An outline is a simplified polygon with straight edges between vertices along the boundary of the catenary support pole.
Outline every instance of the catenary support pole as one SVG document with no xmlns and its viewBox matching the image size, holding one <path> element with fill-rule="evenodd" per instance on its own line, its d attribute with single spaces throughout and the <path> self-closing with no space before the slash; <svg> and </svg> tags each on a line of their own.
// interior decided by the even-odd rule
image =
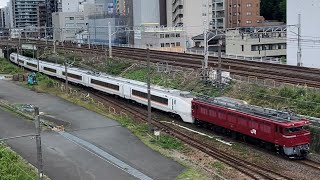
<svg viewBox="0 0 320 180">
<path fill-rule="evenodd" d="M 298 14 L 298 44 L 297 59 L 297 66 L 303 66 L 302 59 L 301 60 L 302 56 L 301 41 L 301 14 Z"/>
<path fill-rule="evenodd" d="M 150 51 L 148 47 L 147 50 L 147 83 L 148 99 L 148 130 L 150 134 L 152 132 L 151 115 L 151 97 L 150 80 Z"/>
<path fill-rule="evenodd" d="M 38 176 L 39 180 L 43 180 L 43 161 L 42 156 L 41 139 L 41 126 L 40 121 L 39 108 L 37 107 L 34 108 L 35 118 L 36 136 L 37 154 L 37 160 Z"/>
<path fill-rule="evenodd" d="M 108 34 L 109 40 L 109 57 L 112 58 L 112 48 L 111 39 L 112 37 L 111 24 L 109 20 L 108 25 L 108 32 L 109 36 Z"/>
<path fill-rule="evenodd" d="M 65 90 L 67 94 L 68 92 L 68 66 L 67 61 L 66 59 L 64 63 L 65 65 Z"/>
<path fill-rule="evenodd" d="M 219 40 L 218 49 L 218 70 L 217 74 L 218 80 L 218 86 L 220 95 L 222 95 L 222 71 L 221 66 L 222 60 L 221 56 L 222 56 L 221 50 L 222 46 L 222 42 L 223 41 Z"/>
</svg>

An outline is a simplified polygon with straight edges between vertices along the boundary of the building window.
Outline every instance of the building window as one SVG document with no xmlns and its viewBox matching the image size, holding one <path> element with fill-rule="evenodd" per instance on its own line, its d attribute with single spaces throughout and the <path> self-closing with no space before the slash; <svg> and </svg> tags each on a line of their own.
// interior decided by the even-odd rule
<svg viewBox="0 0 320 180">
<path fill-rule="evenodd" d="M 257 20 L 257 23 L 262 23 L 262 20 Z"/>
<path fill-rule="evenodd" d="M 238 5 L 234 4 L 233 7 L 236 8 L 237 6 Z"/>
<path fill-rule="evenodd" d="M 165 44 L 163 43 L 160 44 L 161 47 L 165 47 Z"/>
<path fill-rule="evenodd" d="M 246 14 L 247 16 L 251 16 L 253 14 L 251 12 L 247 12 Z"/>
<path fill-rule="evenodd" d="M 178 33 L 177 32 L 176 37 L 180 37 L 180 33 Z"/>
<path fill-rule="evenodd" d="M 69 20 L 74 20 L 74 17 L 69 17 Z"/>
<path fill-rule="evenodd" d="M 84 20 L 84 17 L 76 17 L 76 20 Z"/>
<path fill-rule="evenodd" d="M 171 47 L 175 47 L 175 43 L 171 43 Z"/>
<path fill-rule="evenodd" d="M 170 43 L 166 43 L 166 47 L 170 47 Z"/>
<path fill-rule="evenodd" d="M 165 34 L 165 38 L 170 38 L 170 35 L 169 34 Z"/>
<path fill-rule="evenodd" d="M 239 19 L 237 23 L 240 24 L 241 22 Z"/>
<path fill-rule="evenodd" d="M 160 34 L 160 38 L 164 38 L 164 34 Z"/>
<path fill-rule="evenodd" d="M 251 20 L 247 20 L 246 22 L 247 24 L 251 24 L 253 22 Z"/>
<path fill-rule="evenodd" d="M 241 45 L 242 53 L 244 50 L 244 45 Z"/>
<path fill-rule="evenodd" d="M 170 33 L 170 37 L 175 37 L 175 34 L 172 33 L 171 35 Z"/>
<path fill-rule="evenodd" d="M 176 46 L 179 47 L 180 47 L 181 43 L 180 45 L 180 42 L 176 42 Z"/>
<path fill-rule="evenodd" d="M 246 6 L 247 7 L 252 7 L 252 4 L 251 3 L 247 3 Z"/>
</svg>

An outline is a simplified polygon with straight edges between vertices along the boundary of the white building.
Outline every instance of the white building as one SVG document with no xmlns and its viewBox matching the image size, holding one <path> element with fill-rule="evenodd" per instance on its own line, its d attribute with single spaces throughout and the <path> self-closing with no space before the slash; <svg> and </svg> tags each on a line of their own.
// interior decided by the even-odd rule
<svg viewBox="0 0 320 180">
<path fill-rule="evenodd" d="M 140 26 L 143 24 L 160 24 L 160 17 L 159 0 L 133 0 L 133 25 L 136 26 Z"/>
<path fill-rule="evenodd" d="M 196 36 L 203 33 L 205 28 L 209 29 L 212 19 L 212 0 L 167 0 L 167 21 L 168 27 L 177 26 L 183 26 L 185 31 L 186 31 L 187 41 L 188 42 L 187 47 L 192 47 L 193 45 L 192 37 Z"/>
<path fill-rule="evenodd" d="M 259 57 L 286 57 L 286 26 L 274 26 L 272 27 L 248 27 L 238 28 L 231 30 L 226 31 L 226 54 L 233 55 L 237 55 Z"/>
<path fill-rule="evenodd" d="M 75 41 L 77 33 L 84 30 L 87 30 L 88 26 L 88 15 L 83 12 L 61 12 L 57 13 L 53 13 L 52 16 L 53 25 L 54 29 L 53 38 L 58 41 Z"/>
<path fill-rule="evenodd" d="M 138 47 L 154 49 L 169 51 L 180 52 L 184 52 L 186 46 L 185 33 L 182 27 L 144 27 L 142 31 L 138 34 L 135 34 L 135 45 Z"/>
<path fill-rule="evenodd" d="M 302 49 L 302 53 L 301 58 L 303 66 L 310 67 L 320 68 L 320 59 L 319 61 L 320 53 L 319 47 L 320 33 L 320 21 L 316 18 L 320 16 L 320 0 L 309 0 L 305 1 L 299 0 L 287 0 L 287 25 L 298 25 L 298 14 L 301 14 L 301 35 L 302 43 L 301 45 Z M 287 42 L 288 46 L 287 51 L 287 58 L 288 64 L 293 65 L 297 65 L 298 49 L 298 43 L 297 38 L 298 40 L 298 27 L 290 27 L 290 32 L 288 29 L 288 35 Z"/>
</svg>

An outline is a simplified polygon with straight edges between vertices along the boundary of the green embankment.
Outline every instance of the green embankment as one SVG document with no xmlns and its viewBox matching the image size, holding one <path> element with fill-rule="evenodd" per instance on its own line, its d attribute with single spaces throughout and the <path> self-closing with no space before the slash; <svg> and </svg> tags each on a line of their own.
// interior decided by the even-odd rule
<svg viewBox="0 0 320 180">
<path fill-rule="evenodd" d="M 34 168 L 31 166 L 24 160 L 18 155 L 9 148 L 6 146 L 2 144 L 0 144 L 0 179 L 3 180 L 33 180 L 37 179 L 37 174 Z"/>
</svg>

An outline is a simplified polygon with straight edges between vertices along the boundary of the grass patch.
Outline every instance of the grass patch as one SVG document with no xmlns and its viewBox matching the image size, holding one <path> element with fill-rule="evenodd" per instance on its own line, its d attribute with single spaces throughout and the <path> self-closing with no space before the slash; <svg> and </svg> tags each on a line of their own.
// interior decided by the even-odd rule
<svg viewBox="0 0 320 180">
<path fill-rule="evenodd" d="M 216 161 L 210 164 L 210 165 L 220 173 L 225 170 L 225 167 L 223 163 L 219 161 Z"/>
<path fill-rule="evenodd" d="M 24 160 L 22 158 L 9 148 L 3 144 L 0 144 L 0 179 L 7 180 L 33 180 L 37 179 L 37 174 L 34 168 L 27 164 L 28 163 Z"/>
<path fill-rule="evenodd" d="M 9 61 L 5 59 L 1 58 L 0 59 L 0 74 L 12 74 L 12 75 L 16 74 L 23 73 L 23 70 L 22 69 L 17 67 L 17 66 L 13 64 Z"/>
<path fill-rule="evenodd" d="M 187 169 L 175 179 L 178 180 L 210 180 L 213 178 L 206 176 L 204 176 L 200 173 L 198 172 L 200 171 L 191 167 L 187 167 Z"/>
</svg>

